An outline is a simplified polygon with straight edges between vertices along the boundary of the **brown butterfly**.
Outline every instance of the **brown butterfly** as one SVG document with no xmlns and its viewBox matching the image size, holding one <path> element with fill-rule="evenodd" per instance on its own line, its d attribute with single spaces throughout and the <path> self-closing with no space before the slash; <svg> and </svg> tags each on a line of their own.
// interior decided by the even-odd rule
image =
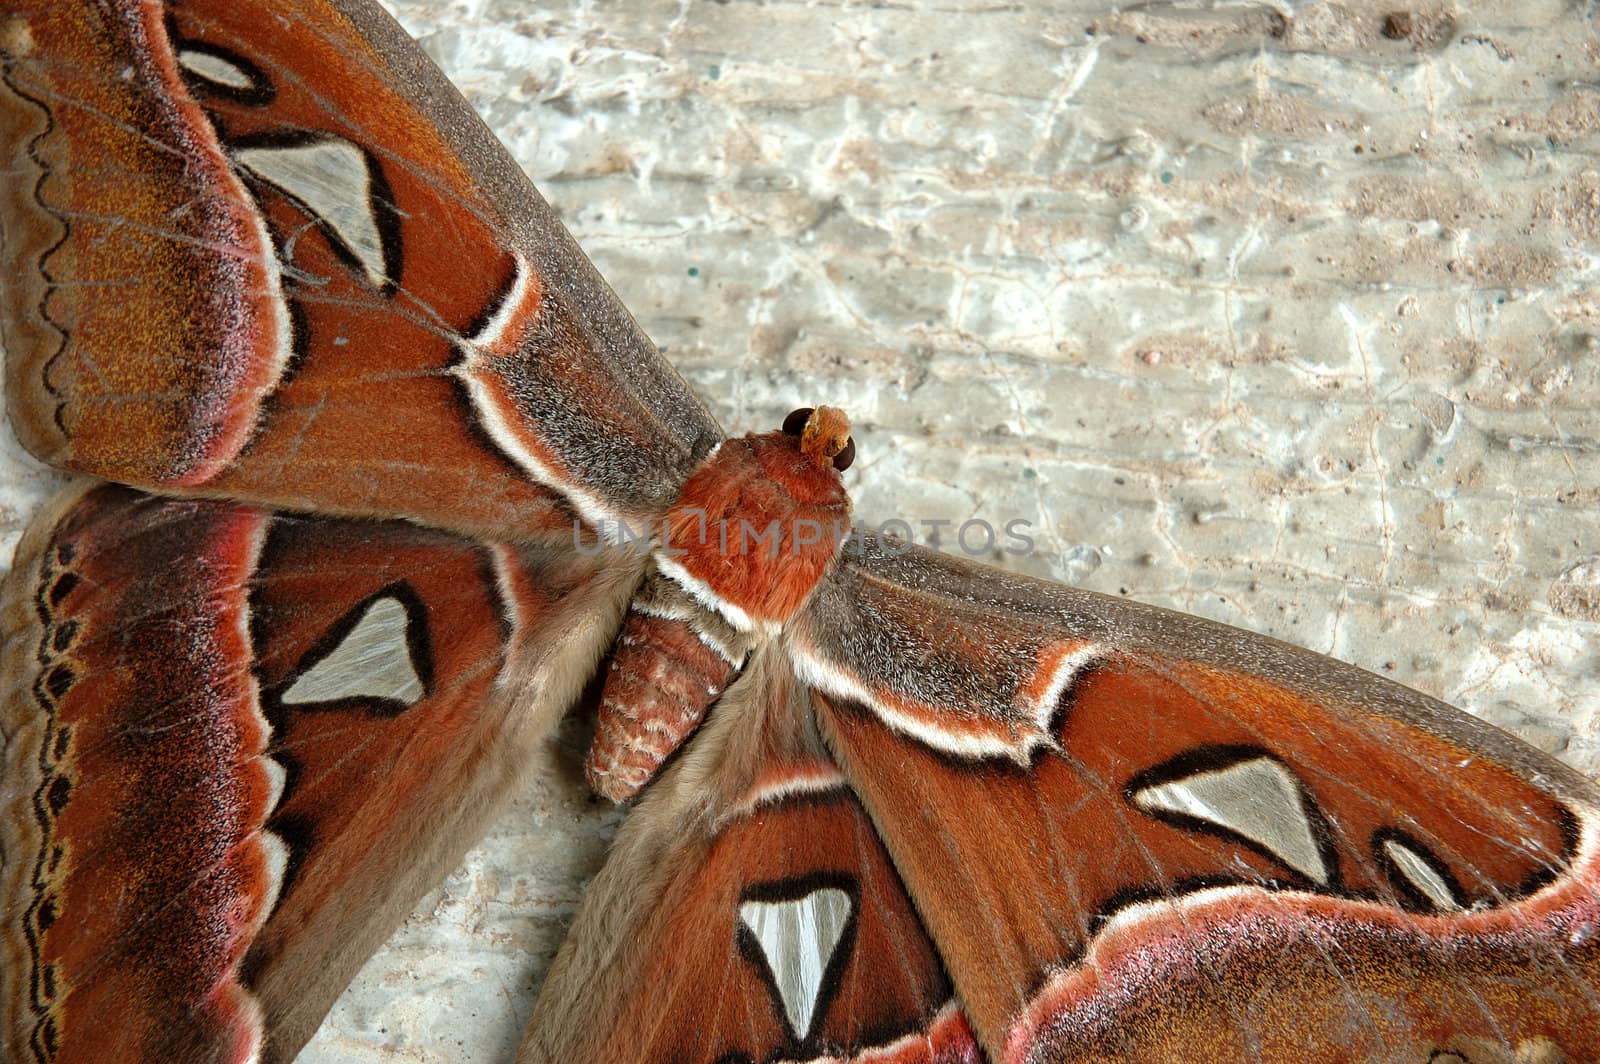
<svg viewBox="0 0 1600 1064">
<path fill-rule="evenodd" d="M 847 417 L 822 405 L 749 437 L 727 438 L 657 353 L 464 103 L 379 8 L 365 2 L 102 2 L 0 8 L 8 397 L 11 425 L 34 454 L 86 478 L 34 523 L 6 588 L 0 820 L 0 1032 L 8 1061 L 290 1059 L 361 962 L 471 842 L 559 719 L 588 696 L 599 706 L 587 772 L 602 795 L 637 802 L 549 977 L 520 1052 L 527 1061 L 1588 1060 L 1600 1055 L 1594 785 L 1508 737 L 1423 696 L 1325 658 L 1212 623 L 993 570 L 849 527 Z"/>
</svg>

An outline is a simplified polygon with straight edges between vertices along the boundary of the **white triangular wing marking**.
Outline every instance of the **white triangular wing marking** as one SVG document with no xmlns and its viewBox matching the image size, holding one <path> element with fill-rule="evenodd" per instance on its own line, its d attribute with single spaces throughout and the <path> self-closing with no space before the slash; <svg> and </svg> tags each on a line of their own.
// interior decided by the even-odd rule
<svg viewBox="0 0 1600 1064">
<path fill-rule="evenodd" d="M 1461 909 L 1461 905 L 1454 895 L 1448 883 L 1424 857 L 1402 843 L 1389 839 L 1383 842 L 1384 853 L 1397 869 L 1440 911 L 1456 911 Z"/>
<path fill-rule="evenodd" d="M 1328 870 L 1313 830 L 1298 781 L 1284 765 L 1270 757 L 1258 757 L 1138 790 L 1131 798 L 1136 806 L 1150 813 L 1169 812 L 1207 821 L 1266 848 L 1287 866 L 1320 883 L 1327 884 Z"/>
<path fill-rule="evenodd" d="M 844 890 L 826 886 L 798 899 L 773 902 L 746 901 L 739 908 L 740 921 L 751 931 L 761 949 L 796 1041 L 803 1041 L 810 1035 L 825 972 L 851 915 L 852 901 Z"/>
<path fill-rule="evenodd" d="M 355 626 L 333 650 L 301 674 L 282 696 L 284 704 L 323 702 L 347 698 L 372 698 L 396 700 L 408 706 L 420 700 L 425 690 L 413 663 L 408 639 L 409 616 L 405 607 L 396 597 L 384 596 L 370 603 Z"/>
<path fill-rule="evenodd" d="M 205 80 L 229 89 L 247 91 L 255 88 L 255 82 L 247 72 L 235 64 L 216 54 L 192 49 L 183 49 L 178 54 L 179 63 L 187 71 Z"/>
<path fill-rule="evenodd" d="M 306 209 L 328 224 L 362 267 L 373 287 L 381 287 L 388 279 L 388 269 L 373 200 L 373 182 L 366 154 L 356 145 L 338 138 L 288 146 L 240 148 L 233 155 L 238 163 L 302 203 Z"/>
</svg>

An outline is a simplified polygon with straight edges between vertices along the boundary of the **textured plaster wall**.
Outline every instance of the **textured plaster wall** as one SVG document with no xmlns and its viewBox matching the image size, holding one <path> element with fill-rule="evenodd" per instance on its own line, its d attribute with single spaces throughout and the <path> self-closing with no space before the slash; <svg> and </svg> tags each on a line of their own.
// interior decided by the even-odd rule
<svg viewBox="0 0 1600 1064">
<path fill-rule="evenodd" d="M 863 519 L 1031 521 L 1035 553 L 1001 560 L 1035 574 L 1206 615 L 1336 655 L 1461 705 L 1589 772 L 1600 772 L 1600 299 L 1600 42 L 1584 6 L 1549 2 L 1188 4 L 999 3 L 575 2 L 395 0 L 393 7 L 510 146 L 635 313 L 731 432 L 770 429 L 790 407 L 834 401 L 853 413 L 861 456 L 849 479 Z M 618 818 L 583 797 L 572 737 L 557 744 L 492 833 L 367 967 L 304 1058 L 319 1061 L 507 1061 L 547 963 Z M 0 526 L 13 540 L 40 492 L 41 475 L 19 459 Z"/>
</svg>

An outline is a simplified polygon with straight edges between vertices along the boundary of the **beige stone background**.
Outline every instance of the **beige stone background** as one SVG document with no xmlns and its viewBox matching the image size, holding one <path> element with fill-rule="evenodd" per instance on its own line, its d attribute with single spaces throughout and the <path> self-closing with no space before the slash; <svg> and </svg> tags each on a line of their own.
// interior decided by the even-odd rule
<svg viewBox="0 0 1600 1064">
<path fill-rule="evenodd" d="M 1037 551 L 1011 563 L 1035 574 L 1207 615 L 1353 661 L 1465 707 L 1590 773 L 1600 771 L 1600 300 L 1600 41 L 1584 5 L 1530 0 L 1454 5 L 1385 3 L 898 3 L 396 0 L 390 4 L 510 146 L 635 313 L 730 431 L 767 430 L 791 407 L 830 400 L 851 410 L 862 455 L 849 479 L 863 518 L 1030 520 Z M 302 1059 L 319 1062 L 508 1061 L 542 975 L 618 818 L 582 797 L 572 737 L 556 744 L 495 830 L 369 964 Z M 47 483 L 10 443 L 0 528 L 12 542 Z"/>
</svg>

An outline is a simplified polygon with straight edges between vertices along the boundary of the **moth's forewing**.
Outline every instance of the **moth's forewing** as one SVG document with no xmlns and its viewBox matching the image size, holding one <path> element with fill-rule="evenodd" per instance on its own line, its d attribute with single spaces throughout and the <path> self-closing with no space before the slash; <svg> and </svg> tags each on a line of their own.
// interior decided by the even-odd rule
<svg viewBox="0 0 1600 1064">
<path fill-rule="evenodd" d="M 1548 1041 L 1573 1061 L 1600 1055 L 1600 886 L 1593 784 L 1507 735 L 1420 694 L 1325 657 L 1210 622 L 872 541 L 861 558 L 847 558 L 789 637 L 798 672 L 816 687 L 817 725 L 879 831 L 987 1049 L 1004 1060 L 1299 1059 L 1308 1051 L 1354 1060 L 1419 1059 L 1456 1051 L 1470 1060 L 1523 1058 Z"/>
<path fill-rule="evenodd" d="M 345 515 L 402 516 L 491 538 L 569 536 L 572 518 L 644 520 L 662 511 L 719 432 L 458 93 L 382 10 L 366 0 L 187 0 L 171 4 L 14 4 L 0 15 L 0 143 L 10 168 L 0 200 L 5 296 L 0 304 L 11 423 L 28 449 L 52 464 L 156 491 L 217 496 Z"/>
</svg>

